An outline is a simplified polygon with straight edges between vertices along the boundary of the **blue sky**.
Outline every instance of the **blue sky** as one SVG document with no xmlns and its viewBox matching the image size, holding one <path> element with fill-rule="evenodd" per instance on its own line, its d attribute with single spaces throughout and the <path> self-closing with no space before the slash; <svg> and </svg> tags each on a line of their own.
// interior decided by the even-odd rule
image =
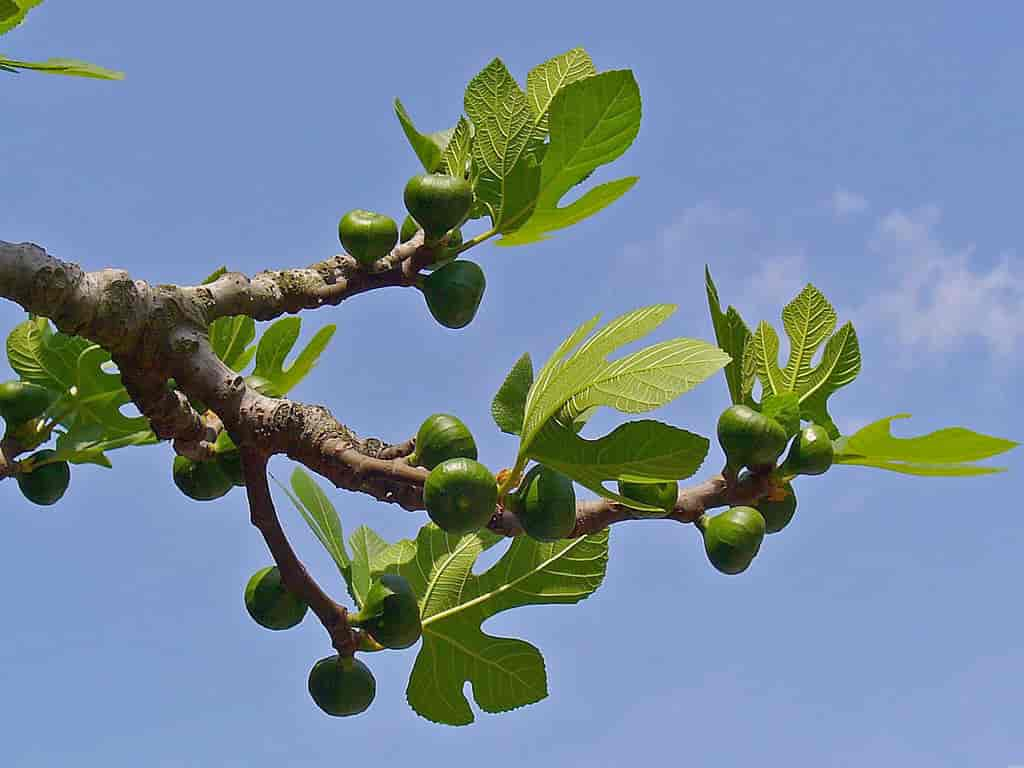
<svg viewBox="0 0 1024 768">
<path fill-rule="evenodd" d="M 467 80 L 497 54 L 518 77 L 549 56 L 583 44 L 601 69 L 633 68 L 644 98 L 644 121 L 635 147 L 600 179 L 639 174 L 638 186 L 602 215 L 543 244 L 514 250 L 480 248 L 489 288 L 476 322 L 459 333 L 437 327 L 414 291 L 379 292 L 304 318 L 306 332 L 337 322 L 337 341 L 295 396 L 325 404 L 357 431 L 391 440 L 406 438 L 431 411 L 457 412 L 473 428 L 487 464 L 507 464 L 515 445 L 489 422 L 489 402 L 511 363 L 525 350 L 542 359 L 582 318 L 664 301 L 681 306 L 661 336 L 711 337 L 703 296 L 703 265 L 709 262 L 723 295 L 751 320 L 770 319 L 807 280 L 821 288 L 860 332 L 865 372 L 834 400 L 836 420 L 847 432 L 884 415 L 913 412 L 901 435 L 957 424 L 1020 440 L 1024 433 L 1018 402 L 1024 335 L 1020 170 L 1024 165 L 1022 10 L 1015 4 L 900 3 L 670 6 L 519 2 L 510 13 L 479 5 L 303 3 L 301 11 L 236 2 L 177 4 L 49 1 L 0 46 L 12 57 L 75 56 L 128 72 L 124 83 L 101 83 L 28 74 L 0 79 L 0 239 L 33 241 L 88 268 L 118 266 L 156 282 L 197 280 L 222 263 L 239 270 L 307 264 L 337 251 L 336 219 L 356 206 L 402 215 L 401 186 L 418 169 L 390 108 L 396 95 L 428 130 L 452 124 Z M 402 695 L 415 650 L 372 657 L 379 695 L 370 713 L 347 721 L 324 717 L 309 701 L 304 686 L 309 666 L 330 649 L 314 620 L 287 634 L 262 631 L 243 612 L 242 585 L 268 559 L 238 491 L 214 504 L 188 503 L 171 485 L 169 447 L 114 453 L 115 469 L 76 468 L 70 491 L 57 507 L 34 508 L 3 482 L 0 581 L 7 585 L 0 665 L 3 763 L 12 766 L 316 766 L 375 759 L 468 765 L 609 765 L 657 759 L 712 766 L 784 763 L 813 766 L 1005 766 L 1024 763 L 1024 630 L 1020 592 L 1024 524 L 1013 488 L 1024 467 L 1019 450 L 1005 459 L 1012 473 L 987 479 L 929 481 L 843 467 L 801 484 L 798 516 L 742 577 L 726 578 L 707 566 L 696 530 L 657 522 L 616 527 L 606 582 L 579 607 L 538 607 L 503 614 L 487 630 L 529 640 L 545 652 L 551 697 L 537 705 L 455 729 L 428 724 L 408 708 Z M 335 496 L 347 529 L 367 522 L 391 539 L 413 535 L 421 519 L 356 495 Z M 655 414 L 709 436 L 727 394 L 717 378 Z M 330 584 L 331 564 L 284 503 L 285 522 L 314 572 Z M 21 314 L 0 305 L 1 327 L 12 328 Z"/>
</svg>

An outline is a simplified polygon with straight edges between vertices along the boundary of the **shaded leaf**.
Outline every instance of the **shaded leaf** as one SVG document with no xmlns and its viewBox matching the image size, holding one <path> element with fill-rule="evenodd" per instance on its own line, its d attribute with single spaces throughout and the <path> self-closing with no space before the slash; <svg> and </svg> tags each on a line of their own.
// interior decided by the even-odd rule
<svg viewBox="0 0 1024 768">
<path fill-rule="evenodd" d="M 520 434 L 523 426 L 527 395 L 533 382 L 533 371 L 531 358 L 527 352 L 516 362 L 492 401 L 491 413 L 495 422 L 501 431 L 510 434 Z"/>
</svg>

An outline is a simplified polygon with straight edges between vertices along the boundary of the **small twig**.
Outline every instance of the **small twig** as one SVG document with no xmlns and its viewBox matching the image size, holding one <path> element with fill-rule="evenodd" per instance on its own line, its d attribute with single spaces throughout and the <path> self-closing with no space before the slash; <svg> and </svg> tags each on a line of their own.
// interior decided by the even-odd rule
<svg viewBox="0 0 1024 768">
<path fill-rule="evenodd" d="M 274 507 L 267 479 L 267 457 L 254 451 L 242 450 L 243 466 L 252 524 L 260 531 L 281 574 L 282 580 L 286 587 L 310 607 L 328 632 L 333 646 L 341 656 L 351 656 L 357 647 L 358 637 L 348 623 L 346 608 L 337 603 L 325 593 L 309 573 L 292 548 L 281 525 Z"/>
</svg>

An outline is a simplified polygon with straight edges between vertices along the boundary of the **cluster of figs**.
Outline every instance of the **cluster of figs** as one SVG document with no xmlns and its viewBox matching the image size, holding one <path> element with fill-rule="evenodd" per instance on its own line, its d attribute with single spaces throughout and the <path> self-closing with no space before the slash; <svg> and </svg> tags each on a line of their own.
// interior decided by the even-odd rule
<svg viewBox="0 0 1024 768">
<path fill-rule="evenodd" d="M 51 391 L 33 383 L 17 380 L 0 383 L 0 413 L 5 423 L 4 439 L 13 441 L 22 447 L 34 447 L 50 436 L 48 431 L 43 425 L 43 416 L 55 399 Z M 68 462 L 53 458 L 58 454 L 52 449 L 40 449 L 18 463 L 18 470 L 15 476 L 20 490 L 24 497 L 37 505 L 48 506 L 56 503 L 65 494 L 70 482 L 70 468 Z"/>
<path fill-rule="evenodd" d="M 420 278 L 416 285 L 421 290 L 432 316 L 444 327 L 455 329 L 463 328 L 471 322 L 480 304 L 486 285 L 484 273 L 477 263 L 457 258 L 463 242 L 461 227 L 469 215 L 474 199 L 472 186 L 467 179 L 439 173 L 430 173 L 413 176 L 404 187 L 404 200 L 408 213 L 400 229 L 393 218 L 380 213 L 359 209 L 348 211 L 339 221 L 338 234 L 343 248 L 365 268 L 371 270 L 400 243 L 408 242 L 421 229 L 424 234 L 424 243 L 436 256 L 435 260 L 423 268 L 431 274 Z"/>
<path fill-rule="evenodd" d="M 758 553 L 765 534 L 777 533 L 787 526 L 796 512 L 798 502 L 790 480 L 800 475 L 820 475 L 831 467 L 834 457 L 834 448 L 829 434 L 823 426 L 812 423 L 800 428 L 791 441 L 784 427 L 774 418 L 744 405 L 729 406 L 720 416 L 717 427 L 718 440 L 726 456 L 726 474 L 735 478 L 746 472 L 770 475 L 773 492 L 752 506 L 735 506 L 717 515 L 703 514 L 695 523 L 703 535 L 706 555 L 716 569 L 727 574 L 739 574 L 746 570 Z M 788 445 L 789 450 L 781 464 L 776 464 Z"/>
</svg>

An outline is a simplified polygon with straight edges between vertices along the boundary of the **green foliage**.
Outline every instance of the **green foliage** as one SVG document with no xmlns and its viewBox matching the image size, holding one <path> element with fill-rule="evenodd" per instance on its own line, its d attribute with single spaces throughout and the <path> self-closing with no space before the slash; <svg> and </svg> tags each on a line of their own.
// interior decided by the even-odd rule
<svg viewBox="0 0 1024 768">
<path fill-rule="evenodd" d="M 910 414 L 897 414 L 872 423 L 853 434 L 835 441 L 835 463 L 872 467 L 910 475 L 931 476 L 961 476 L 982 475 L 1005 471 L 1004 467 L 978 466 L 974 463 L 1003 453 L 1016 447 L 1019 443 L 978 433 L 961 427 L 945 428 L 914 438 L 898 438 L 891 435 L 891 425 L 894 420 L 910 418 Z"/>
<path fill-rule="evenodd" d="M 827 409 L 827 401 L 830 395 L 855 379 L 861 368 L 861 358 L 857 336 L 851 323 L 847 323 L 835 332 L 837 317 L 832 306 L 818 289 L 808 284 L 795 299 L 784 307 L 782 314 L 784 327 L 790 343 L 790 354 L 785 368 L 779 368 L 779 338 L 770 323 L 762 321 L 749 341 L 744 354 L 744 364 L 750 366 L 762 383 L 765 394 L 778 395 L 788 392 L 798 394 L 802 418 L 823 425 L 834 439 L 840 434 Z M 824 348 L 819 365 L 812 367 L 812 360 L 823 343 Z"/>
<path fill-rule="evenodd" d="M 491 414 L 500 431 L 510 434 L 520 435 L 524 419 L 527 396 L 533 383 L 533 372 L 532 361 L 528 353 L 524 353 L 514 365 L 492 401 Z"/>
<path fill-rule="evenodd" d="M 412 120 L 402 102 L 396 98 L 394 102 L 394 109 L 404 133 L 424 168 L 429 173 L 436 171 L 441 167 L 442 157 L 456 131 L 455 127 L 449 129 L 428 134 L 420 133 L 415 127 Z"/>
<path fill-rule="evenodd" d="M 710 270 L 706 266 L 705 273 L 707 297 L 717 344 L 731 359 L 724 369 L 725 377 L 733 404 L 752 404 L 751 393 L 754 382 L 752 371 L 748 371 L 745 359 L 745 352 L 752 334 L 737 310 L 730 305 L 724 313 L 721 308 L 718 292 L 711 276 Z"/>
<path fill-rule="evenodd" d="M 32 317 L 14 328 L 7 337 L 8 362 L 23 380 L 53 392 L 54 400 L 47 410 L 49 429 L 55 429 L 58 435 L 58 458 L 73 463 L 92 463 L 107 467 L 111 466 L 105 452 L 122 447 L 157 442 L 145 418 L 126 416 L 120 409 L 131 401 L 117 374 L 107 370 L 111 363 L 109 353 L 83 339 L 54 331 L 46 318 Z"/>
<path fill-rule="evenodd" d="M 601 316 L 597 316 L 580 326 L 558 347 L 534 379 L 529 358 L 519 360 L 491 405 L 496 421 L 504 431 L 521 434 L 517 465 L 521 468 L 529 457 L 557 470 L 604 497 L 626 503 L 627 499 L 603 486 L 605 481 L 620 479 L 643 482 L 677 480 L 690 476 L 701 464 L 709 446 L 705 438 L 652 420 L 626 423 L 599 440 L 586 440 L 576 433 L 594 409 L 604 405 L 625 413 L 641 413 L 664 405 L 723 367 L 730 360 L 721 350 L 705 342 L 689 339 L 675 339 L 653 345 L 610 362 L 605 358 L 615 350 L 650 333 L 676 310 L 673 305 L 654 305 L 621 315 L 592 334 Z"/>
<path fill-rule="evenodd" d="M 650 512 L 646 508 L 640 509 L 633 507 L 634 512 L 636 517 L 649 517 L 653 518 L 664 517 L 671 513 L 678 499 L 678 484 L 673 481 L 661 483 L 640 483 L 624 481 L 618 483 L 619 495 L 629 499 L 634 499 L 641 502 L 645 505 L 657 508 L 659 512 Z"/>
<path fill-rule="evenodd" d="M 84 62 L 65 58 L 53 58 L 40 62 L 29 62 L 0 56 L 0 70 L 15 73 L 19 70 L 30 70 L 48 73 L 109 80 L 123 80 L 124 74 Z M 4 35 L 22 23 L 29 11 L 41 4 L 42 0 L 0 0 L 0 36 Z"/>
<path fill-rule="evenodd" d="M 546 544 L 526 537 L 517 537 L 499 561 L 479 577 L 471 572 L 478 555 L 503 540 L 486 530 L 460 536 L 448 535 L 431 524 L 422 528 L 415 542 L 409 542 L 405 551 L 415 556 L 391 567 L 406 578 L 419 596 L 424 637 L 407 687 L 407 699 L 416 712 L 429 720 L 459 726 L 473 721 L 473 715 L 462 689 L 470 681 L 476 703 L 487 713 L 503 712 L 538 701 L 548 694 L 543 658 L 537 648 L 523 641 L 489 635 L 480 628 L 487 619 L 501 612 L 526 605 L 575 603 L 594 593 L 604 577 L 608 550 L 608 532 Z"/>
<path fill-rule="evenodd" d="M 637 177 L 623 178 L 596 186 L 568 205 L 560 208 L 560 202 L 570 190 L 590 176 L 596 169 L 617 159 L 629 148 L 638 133 L 641 116 L 640 90 L 630 71 L 611 71 L 564 84 L 550 102 L 550 143 L 544 156 L 535 205 L 529 219 L 511 231 L 507 225 L 500 231 L 513 233 L 499 240 L 498 245 L 522 245 L 547 239 L 551 232 L 568 227 L 602 210 L 634 186 Z"/>
<path fill-rule="evenodd" d="M 44 0 L 3 0 L 0 4 L 0 36 L 20 25 L 30 10 L 41 4 Z"/>
<path fill-rule="evenodd" d="M 255 354 L 256 363 L 254 373 L 270 382 L 277 396 L 284 396 L 310 373 L 335 332 L 336 328 L 333 324 L 321 328 L 286 369 L 283 364 L 297 342 L 301 327 L 301 320 L 297 317 L 285 317 L 274 322 L 261 336 Z"/>
</svg>

